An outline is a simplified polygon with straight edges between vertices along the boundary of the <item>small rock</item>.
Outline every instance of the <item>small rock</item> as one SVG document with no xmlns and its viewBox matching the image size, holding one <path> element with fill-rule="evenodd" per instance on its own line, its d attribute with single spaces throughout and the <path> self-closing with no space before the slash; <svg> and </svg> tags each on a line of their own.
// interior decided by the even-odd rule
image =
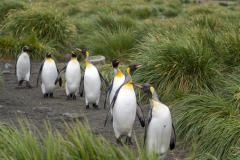
<svg viewBox="0 0 240 160">
<path fill-rule="evenodd" d="M 18 110 L 15 111 L 20 114 L 25 114 L 26 112 Z"/>
<path fill-rule="evenodd" d="M 5 70 L 0 73 L 2 74 L 10 74 L 10 72 L 11 71 Z"/>
<path fill-rule="evenodd" d="M 63 113 L 63 115 L 66 119 L 75 120 L 76 119 L 83 120 L 85 116 L 84 114 L 76 113 Z"/>
<path fill-rule="evenodd" d="M 0 104 L 0 108 L 3 108 L 2 104 L 1 106 Z"/>
<path fill-rule="evenodd" d="M 55 114 L 53 113 L 48 113 L 48 116 L 55 116 Z"/>
<path fill-rule="evenodd" d="M 8 63 L 5 64 L 5 69 L 13 68 L 12 67 L 12 65 Z"/>
<path fill-rule="evenodd" d="M 34 111 L 43 113 L 48 112 L 52 112 L 52 109 L 48 107 L 34 107 L 33 109 Z"/>
</svg>

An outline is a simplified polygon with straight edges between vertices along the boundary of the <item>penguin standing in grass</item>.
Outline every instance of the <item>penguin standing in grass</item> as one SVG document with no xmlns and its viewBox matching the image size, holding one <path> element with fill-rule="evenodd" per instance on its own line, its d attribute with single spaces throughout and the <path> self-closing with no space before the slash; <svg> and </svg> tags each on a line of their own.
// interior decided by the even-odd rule
<svg viewBox="0 0 240 160">
<path fill-rule="evenodd" d="M 81 71 L 79 61 L 78 62 L 76 52 L 71 52 L 72 54 L 71 59 L 68 63 L 60 72 L 55 82 L 56 85 L 57 81 L 61 78 L 61 76 L 64 72 L 65 74 L 66 79 L 65 86 L 67 96 L 67 100 L 70 100 L 68 99 L 73 98 L 73 100 L 76 100 L 76 96 L 79 90 L 80 81 L 81 77 Z"/>
<path fill-rule="evenodd" d="M 111 81 L 110 85 L 106 93 L 104 104 L 104 109 L 106 105 L 107 98 L 110 97 L 110 105 L 117 89 L 122 85 L 125 79 L 125 77 L 123 73 L 121 71 L 118 66 L 120 61 L 121 60 L 112 60 L 112 66 L 114 69 L 113 68 L 114 73 L 113 78 Z M 140 106 L 138 102 L 137 105 L 137 107 L 136 114 L 139 119 L 141 126 L 143 127 L 145 126 L 145 122 L 144 115 Z M 112 110 L 110 107 L 111 114 L 112 116 Z"/>
<path fill-rule="evenodd" d="M 85 61 L 86 67 L 83 80 L 84 84 L 82 89 L 84 89 L 85 93 L 86 109 L 89 109 L 89 103 L 91 103 L 95 109 L 98 109 L 99 99 L 100 99 L 101 87 L 101 81 L 106 89 L 105 81 L 103 77 L 99 71 L 90 61 L 89 56 L 89 52 L 84 49 L 81 49 L 83 50 L 77 48 L 77 50 L 81 52 L 83 55 L 85 59 Z M 81 90 L 80 92 L 82 92 Z"/>
<path fill-rule="evenodd" d="M 21 86 L 24 80 L 25 82 L 26 80 L 26 85 L 29 89 L 30 88 L 32 87 L 29 82 L 31 71 L 31 63 L 30 56 L 27 52 L 29 51 L 29 47 L 28 46 L 24 46 L 21 53 L 17 55 L 17 58 L 15 68 L 15 72 L 17 76 L 18 82 L 18 86 Z"/>
<path fill-rule="evenodd" d="M 110 108 L 109 110 L 112 109 L 113 122 L 113 126 L 116 138 L 117 138 L 117 142 L 118 144 L 122 144 L 121 140 L 122 136 L 126 136 L 126 143 L 128 144 L 132 144 L 131 139 L 132 129 L 136 114 L 137 108 L 137 104 L 135 92 L 133 88 L 132 80 L 131 76 L 136 69 L 142 66 L 141 64 L 137 65 L 136 64 L 132 64 L 127 67 L 125 75 L 125 79 L 123 83 L 116 91 L 111 103 Z M 104 126 L 106 125 L 106 123 L 110 111 L 109 111 L 108 111 Z M 143 122 L 144 124 L 145 126 L 145 122 Z"/>
<path fill-rule="evenodd" d="M 37 87 L 38 85 L 39 76 L 41 73 L 41 78 L 42 82 L 41 86 L 43 94 L 43 98 L 47 98 L 49 96 L 50 98 L 54 98 L 53 95 L 53 91 L 55 88 L 55 80 L 57 79 L 58 75 L 58 69 L 57 69 L 55 61 L 51 58 L 51 52 L 47 52 L 46 55 L 45 59 L 42 62 L 39 71 L 37 81 Z M 62 80 L 60 77 L 59 82 L 60 87 L 62 84 Z"/>
<path fill-rule="evenodd" d="M 157 94 L 153 87 L 149 84 L 133 84 L 136 86 L 140 88 L 148 95 L 150 103 L 150 110 L 148 116 L 148 120 L 147 125 L 145 131 L 144 141 L 147 146 L 147 151 L 149 155 L 154 154 L 158 154 L 160 159 L 164 159 L 165 156 L 168 150 L 168 149 L 173 150 L 175 146 L 176 140 L 174 127 L 172 123 L 172 120 L 170 111 L 168 107 L 159 101 Z"/>
</svg>

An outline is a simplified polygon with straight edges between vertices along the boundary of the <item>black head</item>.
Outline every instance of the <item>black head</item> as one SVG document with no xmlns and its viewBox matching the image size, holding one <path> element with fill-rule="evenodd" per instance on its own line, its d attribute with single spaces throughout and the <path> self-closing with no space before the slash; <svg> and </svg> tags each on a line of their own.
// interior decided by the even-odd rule
<svg viewBox="0 0 240 160">
<path fill-rule="evenodd" d="M 85 49 L 81 49 L 77 48 L 78 51 L 81 52 L 85 59 L 89 56 L 89 54 L 87 50 Z"/>
<path fill-rule="evenodd" d="M 23 52 L 25 52 L 29 51 L 29 47 L 28 46 L 24 46 L 22 49 Z"/>
<path fill-rule="evenodd" d="M 113 68 L 117 68 L 120 61 L 121 60 L 112 60 L 112 64 Z"/>
<path fill-rule="evenodd" d="M 51 52 L 46 52 L 46 58 L 50 58 L 51 56 Z"/>
<path fill-rule="evenodd" d="M 77 56 L 76 52 L 72 51 L 71 50 L 72 56 L 73 57 L 75 57 L 73 58 L 77 57 Z"/>
<path fill-rule="evenodd" d="M 153 98 L 154 88 L 152 87 L 153 86 L 147 83 L 142 84 L 132 83 L 139 88 L 140 88 L 147 94 L 149 98 Z"/>
<path fill-rule="evenodd" d="M 127 71 L 130 75 L 134 74 L 132 73 L 143 65 L 141 64 L 130 64 L 127 69 Z"/>
</svg>

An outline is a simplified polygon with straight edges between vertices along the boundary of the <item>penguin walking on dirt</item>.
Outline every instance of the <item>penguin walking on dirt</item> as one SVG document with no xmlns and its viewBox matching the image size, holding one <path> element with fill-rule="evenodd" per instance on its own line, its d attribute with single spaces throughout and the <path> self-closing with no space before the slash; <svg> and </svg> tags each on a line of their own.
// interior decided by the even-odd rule
<svg viewBox="0 0 240 160">
<path fill-rule="evenodd" d="M 42 62 L 39 71 L 37 81 L 37 87 L 38 85 L 39 76 L 41 73 L 41 78 L 42 82 L 41 86 L 43 94 L 43 98 L 47 98 L 49 96 L 50 98 L 54 98 L 53 95 L 53 91 L 55 88 L 55 80 L 57 79 L 58 75 L 59 72 L 55 62 L 51 57 L 51 52 L 47 52 L 45 58 Z M 60 76 L 59 80 L 59 84 L 61 88 L 62 82 L 62 80 Z"/>
<path fill-rule="evenodd" d="M 107 121 L 110 110 L 111 109 L 112 109 L 113 123 L 113 127 L 117 141 L 118 144 L 122 144 L 121 140 L 122 136 L 126 136 L 126 143 L 128 144 L 132 144 L 131 139 L 132 129 L 135 118 L 136 117 L 137 105 L 136 97 L 132 82 L 132 78 L 131 76 L 136 69 L 142 66 L 141 64 L 135 65 L 137 64 L 132 64 L 127 67 L 123 84 L 117 89 L 113 98 L 108 112 L 107 115 L 104 126 L 106 125 L 106 121 Z M 143 127 L 145 125 L 145 121 L 142 122 Z"/>
<path fill-rule="evenodd" d="M 82 50 L 77 48 L 77 50 L 81 52 L 83 55 L 85 59 L 86 68 L 84 73 L 83 80 L 84 86 L 83 84 L 82 90 L 84 89 L 85 93 L 86 110 L 87 109 L 89 109 L 89 103 L 91 103 L 95 109 L 98 109 L 99 99 L 100 99 L 101 87 L 101 83 L 103 84 L 105 89 L 106 89 L 105 81 L 103 77 L 99 71 L 90 61 L 89 57 L 89 53 L 86 49 L 82 49 Z M 81 94 L 83 91 L 80 91 Z"/>
<path fill-rule="evenodd" d="M 144 143 L 146 144 L 147 151 L 149 155 L 154 154 L 158 154 L 160 159 L 163 160 L 169 148 L 172 150 L 174 149 L 176 141 L 175 130 L 173 125 L 170 111 L 168 107 L 159 101 L 157 93 L 151 85 L 146 83 L 144 84 L 133 84 L 136 86 L 140 88 L 148 95 L 150 103 L 150 110 L 148 114 L 148 120 L 147 125 L 145 131 L 144 139 Z"/>
<path fill-rule="evenodd" d="M 63 67 L 63 68 L 58 75 L 57 80 L 56 78 L 55 84 L 58 82 L 61 77 L 62 74 L 65 73 L 66 80 L 65 84 L 65 88 L 67 96 L 67 100 L 70 100 L 68 99 L 73 98 L 73 100 L 76 100 L 76 96 L 79 90 L 80 83 L 81 77 L 81 70 L 79 62 L 77 59 L 77 55 L 76 52 L 71 52 L 72 54 L 71 59 L 65 67 Z"/>
<path fill-rule="evenodd" d="M 29 82 L 31 71 L 31 64 L 30 55 L 28 54 L 29 48 L 28 46 L 25 46 L 22 48 L 22 52 L 17 55 L 17 58 L 15 68 L 15 72 L 17 76 L 18 82 L 18 86 L 21 86 L 24 80 L 25 82 L 26 80 L 26 85 L 28 88 L 32 88 L 32 87 Z"/>
<path fill-rule="evenodd" d="M 112 65 L 114 74 L 109 87 L 107 90 L 104 103 L 104 109 L 106 105 L 106 102 L 109 96 L 110 105 L 112 102 L 112 100 L 114 96 L 116 91 L 123 83 L 125 79 L 125 77 L 123 73 L 121 71 L 118 66 L 120 61 L 121 60 L 112 60 Z M 146 126 L 145 125 L 145 122 L 144 115 L 141 108 L 139 103 L 137 103 L 137 107 L 136 114 L 139 120 L 142 127 Z M 112 114 L 112 109 L 110 108 L 111 116 Z"/>
</svg>

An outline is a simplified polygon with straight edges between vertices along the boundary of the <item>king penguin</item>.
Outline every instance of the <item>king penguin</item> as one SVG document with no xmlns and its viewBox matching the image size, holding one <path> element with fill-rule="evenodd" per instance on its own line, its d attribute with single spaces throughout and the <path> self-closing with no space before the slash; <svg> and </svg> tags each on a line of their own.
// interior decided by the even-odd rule
<svg viewBox="0 0 240 160">
<path fill-rule="evenodd" d="M 121 140 L 122 136 L 126 136 L 126 143 L 128 144 L 132 144 L 131 139 L 132 129 L 135 118 L 136 117 L 137 105 L 136 97 L 134 89 L 133 90 L 132 78 L 131 76 L 136 69 L 142 66 L 141 64 L 135 65 L 137 64 L 132 64 L 128 66 L 126 70 L 124 82 L 122 84 L 116 91 L 111 103 L 109 111 L 110 109 L 112 109 L 113 123 L 113 127 L 115 135 L 117 139 L 117 144 L 122 144 Z M 108 111 L 104 126 L 106 125 L 106 123 L 109 113 L 110 112 Z"/>
<path fill-rule="evenodd" d="M 150 103 L 150 110 L 148 114 L 148 119 L 147 126 L 145 130 L 144 142 L 145 142 L 147 150 L 148 155 L 154 154 L 158 154 L 160 159 L 163 160 L 169 148 L 172 150 L 174 149 L 176 141 L 175 130 L 173 125 L 170 111 L 168 107 L 159 101 L 157 94 L 153 87 L 149 84 L 145 83 L 146 84 L 133 84 L 136 86 L 140 88 L 148 95 Z"/>
<path fill-rule="evenodd" d="M 18 86 L 21 86 L 24 80 L 25 82 L 26 80 L 26 85 L 29 89 L 30 88 L 32 87 L 29 82 L 31 71 L 31 63 L 30 56 L 27 52 L 29 51 L 29 47 L 28 46 L 24 46 L 22 49 L 22 52 L 17 55 L 16 65 L 15 66 L 15 71 L 17 76 L 18 82 Z"/>
<path fill-rule="evenodd" d="M 55 80 L 57 79 L 58 75 L 59 72 L 55 62 L 51 57 L 51 52 L 47 52 L 45 58 L 42 62 L 39 71 L 37 81 L 37 87 L 38 85 L 39 76 L 41 73 L 41 78 L 42 82 L 41 86 L 43 94 L 43 98 L 47 98 L 49 94 L 50 99 L 51 98 L 55 98 L 53 96 L 53 91 L 55 88 Z M 59 82 L 60 87 L 62 83 L 62 79 L 60 77 Z"/>
<path fill-rule="evenodd" d="M 110 84 L 109 88 L 107 90 L 104 103 L 104 108 L 105 108 L 107 99 L 109 96 L 110 105 L 112 102 L 112 100 L 114 96 L 117 89 L 123 84 L 125 77 L 123 73 L 121 71 L 118 66 L 120 61 L 121 60 L 112 60 L 113 73 L 113 77 Z M 142 127 L 144 127 L 145 126 L 145 122 L 144 115 L 142 111 L 141 107 L 139 103 L 137 103 L 137 107 L 136 114 L 139 120 Z M 112 114 L 112 109 L 110 108 L 111 116 Z"/>
<path fill-rule="evenodd" d="M 79 90 L 81 75 L 81 71 L 79 61 L 77 60 L 77 56 L 76 52 L 71 52 L 72 54 L 71 59 L 65 67 L 63 67 L 63 68 L 58 75 L 57 80 L 56 78 L 55 85 L 59 79 L 60 79 L 62 74 L 65 73 L 66 82 L 65 83 L 65 87 L 67 98 L 68 101 L 71 98 L 73 98 L 73 100 L 76 100 L 76 96 Z"/>
<path fill-rule="evenodd" d="M 84 74 L 83 78 L 85 95 L 86 109 L 89 109 L 89 103 L 93 104 L 94 109 L 98 109 L 99 99 L 100 99 L 101 85 L 101 81 L 106 89 L 105 81 L 103 77 L 99 71 L 90 61 L 89 57 L 89 53 L 86 49 L 82 49 L 82 50 L 77 48 L 77 50 L 81 52 L 83 55 L 85 59 L 86 68 Z"/>
</svg>

